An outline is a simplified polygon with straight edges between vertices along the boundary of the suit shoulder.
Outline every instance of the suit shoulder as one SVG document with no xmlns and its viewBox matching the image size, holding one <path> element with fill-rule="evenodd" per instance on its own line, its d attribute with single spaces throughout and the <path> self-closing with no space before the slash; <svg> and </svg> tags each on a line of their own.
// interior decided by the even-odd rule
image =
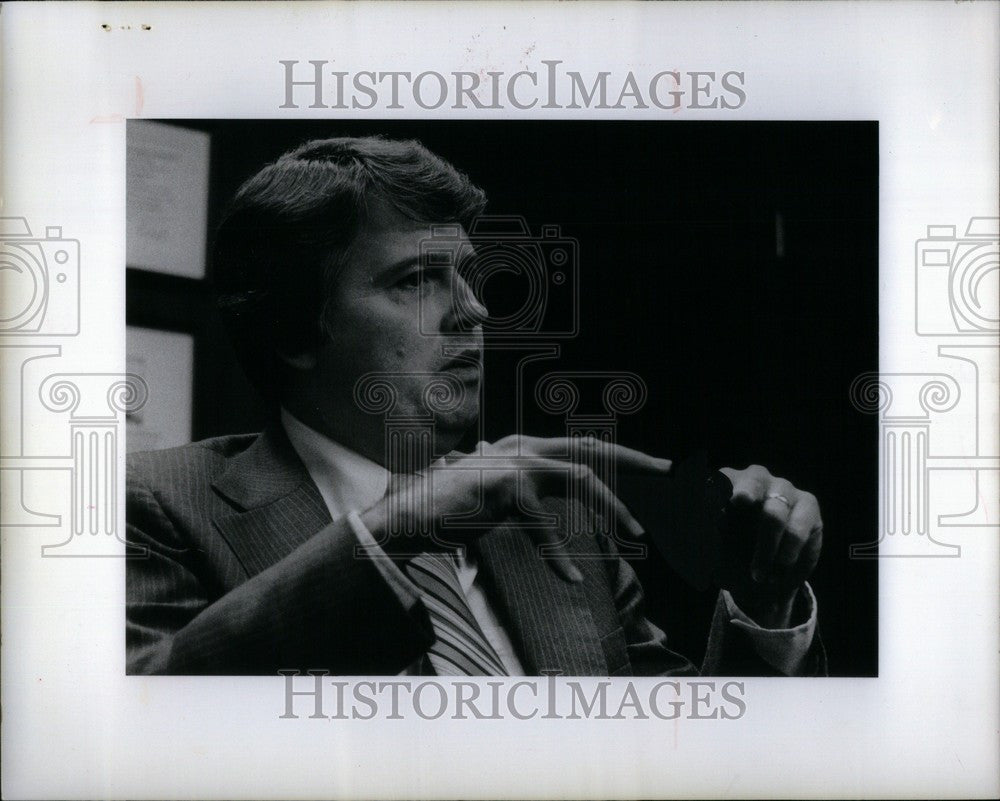
<svg viewBox="0 0 1000 801">
<path fill-rule="evenodd" d="M 229 459 L 241 453 L 251 446 L 260 435 L 255 433 L 216 437 L 162 450 L 136 452 L 128 454 L 126 462 L 127 468 L 127 479 L 129 483 L 145 481 L 154 481 L 158 478 L 178 470 L 214 474 L 223 468 Z"/>
</svg>

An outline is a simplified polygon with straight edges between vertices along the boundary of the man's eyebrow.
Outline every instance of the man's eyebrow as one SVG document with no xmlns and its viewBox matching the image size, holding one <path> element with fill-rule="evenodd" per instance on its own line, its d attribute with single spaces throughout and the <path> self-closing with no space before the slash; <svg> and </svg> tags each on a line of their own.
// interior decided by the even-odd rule
<svg viewBox="0 0 1000 801">
<path fill-rule="evenodd" d="M 390 277 L 399 274 L 412 267 L 421 265 L 422 261 L 419 256 L 407 256 L 383 269 L 378 271 L 375 277 Z"/>
</svg>

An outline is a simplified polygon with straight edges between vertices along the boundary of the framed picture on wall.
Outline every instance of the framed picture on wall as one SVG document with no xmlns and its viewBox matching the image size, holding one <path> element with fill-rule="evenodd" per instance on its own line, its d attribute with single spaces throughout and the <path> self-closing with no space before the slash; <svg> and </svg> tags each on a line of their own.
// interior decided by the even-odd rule
<svg viewBox="0 0 1000 801">
<path fill-rule="evenodd" d="M 211 137 L 205 132 L 147 120 L 131 120 L 126 128 L 127 198 L 126 254 L 128 267 L 194 279 L 205 278 L 205 257 L 208 211 L 208 193 Z"/>
<path fill-rule="evenodd" d="M 148 392 L 146 404 L 126 416 L 126 447 L 129 452 L 161 449 L 187 444 L 192 438 L 194 361 L 195 339 L 192 334 L 133 326 L 126 326 L 127 355 L 127 372 L 138 376 L 145 382 Z"/>
</svg>

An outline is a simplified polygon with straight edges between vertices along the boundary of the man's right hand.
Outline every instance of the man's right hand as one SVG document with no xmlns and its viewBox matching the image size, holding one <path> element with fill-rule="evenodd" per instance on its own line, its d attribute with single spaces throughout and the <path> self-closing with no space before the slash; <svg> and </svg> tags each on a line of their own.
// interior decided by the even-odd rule
<svg viewBox="0 0 1000 801">
<path fill-rule="evenodd" d="M 402 558 L 414 550 L 441 550 L 445 541 L 472 541 L 488 529 L 481 527 L 442 528 L 441 521 L 449 515 L 462 515 L 471 523 L 499 523 L 523 518 L 527 510 L 540 507 L 543 498 L 565 494 L 572 481 L 580 490 L 578 497 L 601 499 L 627 531 L 638 538 L 644 531 L 628 509 L 587 465 L 610 459 L 619 474 L 632 472 L 667 473 L 672 462 L 626 447 L 589 438 L 546 438 L 512 435 L 492 443 L 480 442 L 474 453 L 437 461 L 422 473 L 397 478 L 386 497 L 360 517 L 388 555 Z M 526 528 L 526 532 L 539 543 L 551 546 L 551 568 L 570 583 L 583 580 L 564 547 L 562 534 L 552 528 Z M 397 518 L 407 521 L 406 530 L 431 531 L 431 536 L 418 539 L 390 531 L 392 507 Z"/>
</svg>

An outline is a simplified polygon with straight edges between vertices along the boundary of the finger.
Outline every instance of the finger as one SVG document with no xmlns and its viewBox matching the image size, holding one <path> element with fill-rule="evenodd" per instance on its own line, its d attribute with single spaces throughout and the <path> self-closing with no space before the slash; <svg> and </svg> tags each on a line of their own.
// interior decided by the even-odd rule
<svg viewBox="0 0 1000 801">
<path fill-rule="evenodd" d="M 551 529 L 531 529 L 531 536 L 535 539 L 539 546 L 545 545 L 549 546 L 542 557 L 556 574 L 570 583 L 579 583 L 583 581 L 583 576 L 579 569 L 574 565 L 569 555 L 562 544 L 562 539 L 559 534 Z"/>
<path fill-rule="evenodd" d="M 794 502 L 789 519 L 788 528 L 801 532 L 804 537 L 808 537 L 816 529 L 822 527 L 822 523 L 819 504 L 815 496 L 810 493 L 796 490 L 794 494 Z"/>
<path fill-rule="evenodd" d="M 775 569 L 788 576 L 795 578 L 810 574 L 818 558 L 822 540 L 821 522 L 818 501 L 811 493 L 795 490 L 790 484 L 781 496 L 790 495 L 795 501 L 789 512 L 788 518 L 778 551 L 775 557 Z"/>
<path fill-rule="evenodd" d="M 720 471 L 729 477 L 734 489 L 731 498 L 734 504 L 742 506 L 749 506 L 761 503 L 766 499 L 766 494 L 773 478 L 765 468 L 753 465 L 742 471 L 735 471 L 729 468 L 724 468 Z"/>
<path fill-rule="evenodd" d="M 577 467 L 578 473 L 578 480 L 584 492 L 588 494 L 589 498 L 582 499 L 585 506 L 605 513 L 606 520 L 613 517 L 622 523 L 629 534 L 635 538 L 642 538 L 645 534 L 645 530 L 628 508 L 592 470 L 585 468 Z"/>
<path fill-rule="evenodd" d="M 550 479 L 561 481 L 565 477 L 568 481 L 567 487 L 571 497 L 575 497 L 585 508 L 601 512 L 608 518 L 615 517 L 632 536 L 638 538 L 644 536 L 645 531 L 624 503 L 587 466 L 576 463 L 568 465 L 552 459 L 537 459 L 534 464 Z"/>
<path fill-rule="evenodd" d="M 522 442 L 528 443 L 534 452 L 546 458 L 566 459 L 587 464 L 597 459 L 613 460 L 618 468 L 626 470 L 648 472 L 668 472 L 672 466 L 672 460 L 652 456 L 643 452 L 614 443 L 599 440 L 593 437 L 548 438 L 522 437 Z"/>
<path fill-rule="evenodd" d="M 783 575 L 789 575 L 799 559 L 804 547 L 809 540 L 809 534 L 795 531 L 791 529 L 786 529 L 781 537 L 779 546 L 774 558 L 774 566 L 776 571 Z"/>
<path fill-rule="evenodd" d="M 823 537 L 823 529 L 820 525 L 812 531 L 802 550 L 794 570 L 794 575 L 798 582 L 806 580 L 812 573 L 818 563 L 822 547 Z"/>
<path fill-rule="evenodd" d="M 582 449 L 591 449 L 601 458 L 613 460 L 618 468 L 627 471 L 652 472 L 669 472 L 672 467 L 672 460 L 654 456 L 626 446 L 609 442 L 603 442 L 593 438 L 580 439 Z"/>
<path fill-rule="evenodd" d="M 751 563 L 751 575 L 755 581 L 761 581 L 773 574 L 778 553 L 783 540 L 787 523 L 790 516 L 789 506 L 777 497 L 771 497 L 764 500 L 756 526 L 757 540 L 753 559 Z"/>
<path fill-rule="evenodd" d="M 564 547 L 564 539 L 557 530 L 550 528 L 526 529 L 539 548 L 540 556 L 558 576 L 571 583 L 580 583 L 583 579 L 582 573 L 573 563 Z M 530 506 L 540 507 L 541 503 L 537 494 L 530 484 L 525 488 L 526 500 Z"/>
</svg>

